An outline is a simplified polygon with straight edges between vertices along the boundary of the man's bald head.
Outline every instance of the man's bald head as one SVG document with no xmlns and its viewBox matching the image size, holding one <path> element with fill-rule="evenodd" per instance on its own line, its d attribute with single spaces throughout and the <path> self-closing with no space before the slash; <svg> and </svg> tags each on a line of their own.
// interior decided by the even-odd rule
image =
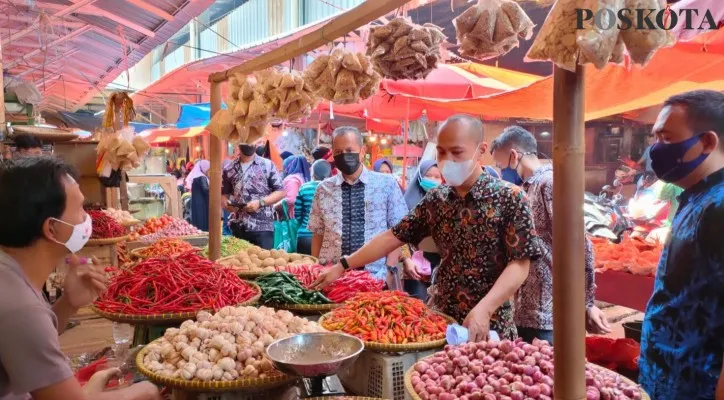
<svg viewBox="0 0 724 400">
<path fill-rule="evenodd" d="M 439 136 L 443 135 L 447 132 L 454 131 L 468 135 L 472 141 L 478 144 L 482 142 L 484 137 L 483 134 L 483 125 L 480 119 L 464 114 L 456 114 L 445 120 L 439 129 Z"/>
</svg>

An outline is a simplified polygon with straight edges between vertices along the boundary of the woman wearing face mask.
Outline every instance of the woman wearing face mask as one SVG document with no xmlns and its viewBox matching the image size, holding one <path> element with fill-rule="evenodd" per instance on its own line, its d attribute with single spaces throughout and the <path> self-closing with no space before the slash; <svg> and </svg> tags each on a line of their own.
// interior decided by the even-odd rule
<svg viewBox="0 0 724 400">
<path fill-rule="evenodd" d="M 350 256 L 342 258 L 338 264 L 324 271 L 313 285 L 315 289 L 325 287 L 342 275 L 346 269 L 361 267 L 405 243 L 417 246 L 424 238 L 432 237 L 443 257 L 437 272 L 430 302 L 433 307 L 455 318 L 468 328 L 470 342 L 486 340 L 491 329 L 504 338 L 512 339 L 517 337 L 510 300 L 526 279 L 531 261 L 540 257 L 540 250 L 537 244 L 531 211 L 521 190 L 489 175 L 479 164 L 480 155 L 486 151 L 488 145 L 484 141 L 482 121 L 468 115 L 456 115 L 445 121 L 440 127 L 437 146 L 440 169 L 446 183 L 430 191 L 402 221 L 391 229 L 378 235 Z"/>
<path fill-rule="evenodd" d="M 2 336 L 0 343 L 0 399 L 20 399 L 51 400 L 70 399 L 87 400 L 134 399 L 160 399 L 159 391 L 152 383 L 144 382 L 114 391 L 104 392 L 107 381 L 121 372 L 117 369 L 101 371 L 82 389 L 60 348 L 57 336 L 64 331 L 70 317 L 79 309 L 92 303 L 101 291 L 105 290 L 107 281 L 103 267 L 95 264 L 81 264 L 73 255 L 65 278 L 63 295 L 52 307 L 45 302 L 41 294 L 41 288 L 54 268 L 71 254 L 80 251 L 92 234 L 92 221 L 83 208 L 84 198 L 74 176 L 73 169 L 58 158 L 40 156 L 24 158 L 0 171 L 0 281 L 0 329 Z"/>
<path fill-rule="evenodd" d="M 403 283 L 405 291 L 413 296 L 425 301 L 427 298 L 427 290 L 430 285 L 430 278 L 435 269 L 440 263 L 440 255 L 435 252 L 425 252 L 415 249 L 412 245 L 409 254 L 406 254 L 402 259 L 405 274 L 407 278 Z M 407 205 L 410 210 L 413 210 L 429 191 L 434 189 L 442 183 L 442 176 L 435 160 L 426 160 L 421 162 L 415 175 L 416 179 L 411 182 L 404 196 Z"/>
<path fill-rule="evenodd" d="M 200 160 L 195 164 L 194 168 L 190 173 L 186 179 L 186 185 L 191 192 L 191 221 L 194 226 L 203 231 L 209 231 L 209 220 L 208 216 L 209 208 L 209 181 L 207 175 L 210 168 L 210 162 L 207 160 Z"/>
</svg>

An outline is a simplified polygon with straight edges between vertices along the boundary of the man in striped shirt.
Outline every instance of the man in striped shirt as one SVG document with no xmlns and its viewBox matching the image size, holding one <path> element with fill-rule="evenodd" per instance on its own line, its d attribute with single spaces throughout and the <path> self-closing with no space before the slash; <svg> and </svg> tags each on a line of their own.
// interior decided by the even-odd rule
<svg viewBox="0 0 724 400">
<path fill-rule="evenodd" d="M 311 247 L 313 234 L 307 228 L 309 218 L 316 189 L 320 182 L 330 176 L 331 170 L 331 164 L 323 159 L 313 162 L 312 169 L 313 180 L 303 184 L 300 188 L 295 203 L 295 216 L 299 224 L 297 240 L 297 252 L 301 254 L 311 255 Z"/>
</svg>

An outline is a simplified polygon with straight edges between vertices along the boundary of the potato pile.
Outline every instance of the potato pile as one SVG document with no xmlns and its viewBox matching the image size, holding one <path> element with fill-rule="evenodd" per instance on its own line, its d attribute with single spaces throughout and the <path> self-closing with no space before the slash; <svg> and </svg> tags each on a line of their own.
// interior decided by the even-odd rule
<svg viewBox="0 0 724 400">
<path fill-rule="evenodd" d="M 453 21 L 456 28 L 457 38 L 460 54 L 481 60 L 501 56 L 519 45 L 519 38 L 531 39 L 534 24 L 516 1 L 510 0 L 484 0 L 469 8 Z"/>
<path fill-rule="evenodd" d="M 288 253 L 283 250 L 265 250 L 257 246 L 253 246 L 243 251 L 239 252 L 234 257 L 230 257 L 218 261 L 219 264 L 229 267 L 237 271 L 242 272 L 273 273 L 277 270 L 275 267 L 285 267 L 289 265 L 297 265 L 314 264 L 317 262 L 308 256 L 295 253 Z"/>
<path fill-rule="evenodd" d="M 618 21 L 610 21 L 609 18 L 616 15 L 621 8 L 633 9 L 640 8 L 659 10 L 665 7 L 665 0 L 558 0 L 551 10 L 526 57 L 530 60 L 551 61 L 558 66 L 574 72 L 577 64 L 592 64 L 601 70 L 608 62 L 619 63 L 624 61 L 625 49 L 629 52 L 632 62 L 645 65 L 658 49 L 670 43 L 672 37 L 670 32 L 658 29 L 635 29 L 635 25 L 625 30 L 619 30 Z M 612 29 L 600 30 L 593 22 L 595 18 L 584 22 L 584 29 L 578 31 L 577 24 L 576 8 L 590 9 L 595 17 L 599 10 L 606 8 L 613 12 L 601 13 L 603 27 L 612 25 Z"/>
<path fill-rule="evenodd" d="M 309 86 L 316 96 L 337 104 L 348 104 L 355 103 L 362 99 L 366 99 L 375 94 L 382 77 L 374 69 L 371 62 L 364 54 L 350 52 L 340 48 L 336 48 L 329 54 L 318 57 L 304 70 L 303 75 L 304 80 Z"/>
<path fill-rule="evenodd" d="M 224 307 L 214 315 L 204 311 L 199 312 L 196 318 L 198 322 L 186 321 L 178 328 L 168 328 L 163 337 L 147 345 L 143 361 L 144 366 L 153 372 L 169 378 L 202 381 L 231 381 L 241 378 L 264 378 L 279 373 L 264 356 L 265 348 L 273 341 L 301 333 L 321 332 L 325 330 L 316 323 L 294 316 L 289 311 L 278 311 L 265 307 Z"/>
<path fill-rule="evenodd" d="M 383 77 L 395 80 L 404 79 L 416 80 L 425 78 L 437 65 L 441 59 L 440 48 L 441 43 L 445 41 L 446 37 L 443 33 L 441 28 L 429 23 L 422 26 L 417 25 L 402 17 L 396 17 L 387 24 L 382 26 L 372 27 L 367 44 L 367 55 L 371 57 L 372 64 Z"/>
</svg>

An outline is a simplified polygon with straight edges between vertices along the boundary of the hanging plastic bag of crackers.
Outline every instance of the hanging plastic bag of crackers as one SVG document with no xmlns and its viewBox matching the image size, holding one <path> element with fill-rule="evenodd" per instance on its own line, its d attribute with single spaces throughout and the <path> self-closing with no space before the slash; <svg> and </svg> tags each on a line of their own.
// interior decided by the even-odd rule
<svg viewBox="0 0 724 400">
<path fill-rule="evenodd" d="M 512 0 L 485 0 L 479 2 L 465 11 L 453 21 L 456 28 L 456 33 L 459 46 L 459 50 L 462 55 L 482 60 L 502 56 L 519 45 L 519 38 L 530 39 L 534 27 L 533 23 L 518 3 Z"/>
<path fill-rule="evenodd" d="M 664 47 L 672 45 L 674 41 L 674 38 L 670 31 L 661 29 L 656 23 L 654 29 L 637 29 L 633 23 L 632 26 L 621 31 L 621 36 L 628 52 L 633 63 L 644 65 L 650 60 L 658 49 Z M 666 0 L 625 0 L 625 8 L 632 10 L 638 9 L 655 10 L 649 15 L 656 16 L 662 10 L 666 9 Z M 671 18 L 664 17 L 665 24 L 670 24 Z"/>
</svg>

